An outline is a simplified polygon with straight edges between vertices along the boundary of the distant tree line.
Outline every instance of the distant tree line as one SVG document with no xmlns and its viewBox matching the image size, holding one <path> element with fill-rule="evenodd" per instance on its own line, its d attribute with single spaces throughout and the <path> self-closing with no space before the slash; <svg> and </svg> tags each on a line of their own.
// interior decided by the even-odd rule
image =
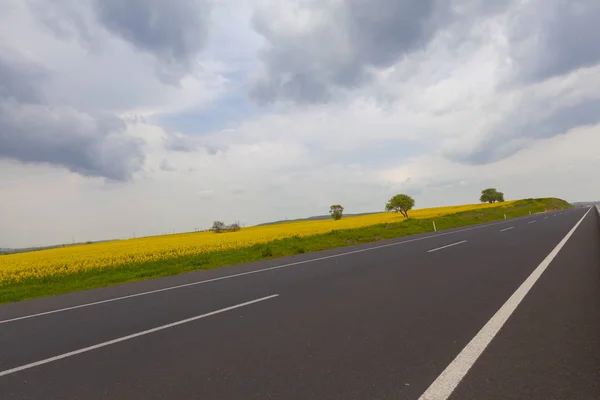
<svg viewBox="0 0 600 400">
<path fill-rule="evenodd" d="M 397 194 L 388 201 L 385 206 L 385 211 L 399 213 L 407 219 L 409 216 L 408 212 L 414 208 L 415 204 L 415 200 L 410 196 L 406 194 Z M 494 188 L 483 189 L 481 193 L 480 201 L 489 203 L 504 202 L 504 194 L 496 189 Z M 221 221 L 214 221 L 211 231 L 218 233 L 239 231 L 241 228 L 238 222 L 228 225 Z M 341 204 L 335 204 L 330 206 L 329 213 L 334 220 L 341 220 L 343 216 L 344 208 Z"/>
<path fill-rule="evenodd" d="M 241 228 L 240 224 L 237 222 L 227 225 L 224 222 L 220 221 L 214 221 L 211 230 L 217 233 L 230 232 L 232 232 L 239 231 Z"/>
<path fill-rule="evenodd" d="M 415 204 L 415 200 L 411 196 L 404 194 L 399 194 L 394 196 L 386 203 L 385 208 L 386 211 L 390 211 L 397 212 L 401 213 L 404 217 L 408 218 L 408 212 L 413 208 Z M 338 204 L 331 206 L 329 212 L 334 220 L 338 220 L 342 219 L 344 207 Z"/>
<path fill-rule="evenodd" d="M 390 211 L 402 214 L 406 218 L 408 218 L 408 212 L 414 208 L 415 204 L 415 200 L 410 196 L 406 194 L 397 194 L 388 201 L 385 206 L 385 210 L 389 212 Z M 494 188 L 483 189 L 481 193 L 480 201 L 489 203 L 504 202 L 504 193 L 500 192 Z M 340 220 L 343 215 L 344 208 L 339 204 L 337 205 L 332 205 L 329 212 L 334 220 Z"/>
</svg>

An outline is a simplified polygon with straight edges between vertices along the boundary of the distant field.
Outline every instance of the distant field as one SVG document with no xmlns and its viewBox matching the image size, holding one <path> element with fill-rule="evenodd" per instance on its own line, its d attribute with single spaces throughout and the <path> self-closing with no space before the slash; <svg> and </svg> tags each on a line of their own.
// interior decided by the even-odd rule
<svg viewBox="0 0 600 400">
<path fill-rule="evenodd" d="M 569 207 L 568 203 L 558 199 L 530 199 L 519 201 L 511 201 L 498 204 L 477 204 L 414 210 L 409 213 L 409 221 L 396 213 L 382 213 L 344 218 L 340 221 L 328 220 L 316 220 L 250 227 L 237 232 L 222 233 L 204 232 L 159 236 L 99 243 L 0 256 L 0 302 L 10 301 L 134 280 L 174 274 L 197 269 L 212 268 L 278 256 L 282 256 L 430 231 L 432 227 L 430 219 L 434 219 L 442 229 L 503 218 L 504 212 L 510 216 L 524 215 L 529 211 L 536 212 L 551 208 Z"/>
<path fill-rule="evenodd" d="M 158 236 L 58 248 L 34 252 L 0 256 L 0 283 L 21 280 L 26 278 L 65 274 L 92 269 L 117 267 L 121 265 L 166 259 L 178 258 L 183 256 L 249 247 L 253 245 L 295 236 L 308 236 L 330 232 L 335 229 L 353 229 L 377 224 L 399 222 L 405 219 L 399 213 L 380 213 L 368 215 L 344 218 L 340 221 L 328 220 L 293 222 L 282 224 L 251 227 L 236 232 L 217 234 L 213 232 L 203 232 Z M 411 218 L 429 218 L 468 210 L 498 207 L 498 204 L 476 204 L 459 206 L 434 208 L 415 210 L 410 213 Z M 502 204 L 509 205 L 511 201 Z"/>
</svg>

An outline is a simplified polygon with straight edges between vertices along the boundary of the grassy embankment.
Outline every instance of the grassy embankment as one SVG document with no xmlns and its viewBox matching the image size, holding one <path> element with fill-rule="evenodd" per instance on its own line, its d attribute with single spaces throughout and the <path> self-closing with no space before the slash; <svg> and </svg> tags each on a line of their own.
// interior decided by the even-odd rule
<svg viewBox="0 0 600 400">
<path fill-rule="evenodd" d="M 375 241 L 395 238 L 432 231 L 432 218 L 439 230 L 455 228 L 480 223 L 502 220 L 505 213 L 508 218 L 512 218 L 550 210 L 571 207 L 568 203 L 559 199 L 545 198 L 543 199 L 529 199 L 499 204 L 495 207 L 488 207 L 422 219 L 412 219 L 383 223 L 352 229 L 335 230 L 318 235 L 288 237 L 237 249 L 232 249 L 145 262 L 137 262 L 104 269 L 100 268 L 56 275 L 26 278 L 16 281 L 0 282 L 0 303 L 12 302 L 27 299 L 70 292 L 121 283 L 172 275 L 195 270 L 210 269 L 273 258 L 293 255 Z"/>
</svg>

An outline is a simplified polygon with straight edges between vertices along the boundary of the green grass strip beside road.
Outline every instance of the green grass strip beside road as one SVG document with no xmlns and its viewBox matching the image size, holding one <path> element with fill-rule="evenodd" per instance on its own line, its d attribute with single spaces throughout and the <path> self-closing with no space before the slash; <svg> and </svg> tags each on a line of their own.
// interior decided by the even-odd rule
<svg viewBox="0 0 600 400">
<path fill-rule="evenodd" d="M 288 238 L 246 248 L 144 263 L 128 264 L 122 266 L 43 278 L 31 278 L 15 283 L 9 283 L 0 287 L 0 303 L 6 303 L 123 283 L 173 275 L 198 270 L 211 269 L 274 258 L 294 255 L 376 241 L 396 238 L 423 233 L 432 232 L 432 219 L 409 219 L 402 222 L 375 225 L 358 229 L 333 231 L 329 233 L 305 237 Z M 569 208 L 569 204 L 559 199 L 529 199 L 517 201 L 508 206 L 469 211 L 434 218 L 438 230 L 455 228 L 504 219 L 504 214 L 509 218 L 519 217 L 551 209 Z"/>
</svg>

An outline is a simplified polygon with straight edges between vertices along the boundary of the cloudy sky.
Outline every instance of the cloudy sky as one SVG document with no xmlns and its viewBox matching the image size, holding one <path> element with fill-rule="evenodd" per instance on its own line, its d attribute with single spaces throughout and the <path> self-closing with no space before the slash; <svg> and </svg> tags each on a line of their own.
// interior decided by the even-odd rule
<svg viewBox="0 0 600 400">
<path fill-rule="evenodd" d="M 399 192 L 411 194 L 419 207 L 477 202 L 481 188 L 497 187 L 509 198 L 556 196 L 571 201 L 600 199 L 600 45 L 600 2 L 596 0 L 19 0 L 0 0 L 0 247 L 16 247 L 111 238 L 118 238 L 206 228 L 216 219 L 247 224 L 326 213 L 330 204 L 341 203 L 348 212 L 381 211 L 388 197 Z"/>
</svg>

